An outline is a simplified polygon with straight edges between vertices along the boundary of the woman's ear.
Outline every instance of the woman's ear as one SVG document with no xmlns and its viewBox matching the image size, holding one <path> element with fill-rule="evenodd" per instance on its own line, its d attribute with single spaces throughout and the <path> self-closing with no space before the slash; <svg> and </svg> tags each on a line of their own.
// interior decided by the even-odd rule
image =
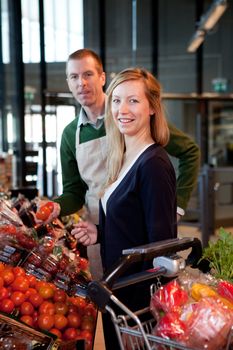
<svg viewBox="0 0 233 350">
<path fill-rule="evenodd" d="M 156 115 L 155 114 L 155 113 L 154 109 L 150 108 L 150 111 L 149 109 L 150 116 Z"/>
</svg>

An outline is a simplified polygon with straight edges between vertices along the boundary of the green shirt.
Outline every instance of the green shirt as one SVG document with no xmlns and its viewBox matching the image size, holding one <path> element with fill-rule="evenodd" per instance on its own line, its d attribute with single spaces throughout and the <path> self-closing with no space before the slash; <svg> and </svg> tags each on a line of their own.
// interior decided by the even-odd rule
<svg viewBox="0 0 233 350">
<path fill-rule="evenodd" d="M 54 200 L 60 204 L 62 216 L 71 214 L 82 208 L 85 202 L 85 197 L 87 186 L 80 176 L 76 158 L 76 133 L 78 118 L 75 118 L 72 122 L 65 127 L 62 135 L 60 151 L 62 171 L 63 190 L 63 194 Z M 196 185 L 199 169 L 200 153 L 199 148 L 195 142 L 187 135 L 173 125 L 169 123 L 170 135 L 170 140 L 168 144 L 165 148 L 170 155 L 179 159 L 177 186 L 177 205 L 185 210 L 186 208 L 192 192 Z M 98 130 L 89 124 L 80 126 L 80 143 L 82 143 L 105 136 L 105 129 L 103 124 Z"/>
</svg>

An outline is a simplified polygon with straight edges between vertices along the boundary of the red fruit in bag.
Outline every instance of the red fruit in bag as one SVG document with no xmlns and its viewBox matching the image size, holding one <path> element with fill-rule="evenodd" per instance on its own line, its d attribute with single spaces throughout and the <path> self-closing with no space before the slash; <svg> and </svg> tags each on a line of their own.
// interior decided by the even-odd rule
<svg viewBox="0 0 233 350">
<path fill-rule="evenodd" d="M 226 298 L 230 301 L 233 302 L 233 284 L 227 281 L 220 281 L 217 286 L 217 290 L 218 294 L 225 298 Z"/>
<path fill-rule="evenodd" d="M 175 312 L 171 312 L 166 314 L 160 319 L 160 320 L 156 326 L 155 331 L 155 335 L 159 336 L 163 338 L 175 340 L 181 340 L 185 335 L 186 330 L 186 326 L 184 322 L 179 318 L 179 313 Z"/>
<path fill-rule="evenodd" d="M 181 306 L 185 304 L 187 302 L 188 298 L 188 294 L 180 285 L 177 280 L 173 280 L 161 287 L 155 292 L 151 299 L 151 305 L 152 309 L 162 310 L 165 312 L 175 311 L 179 311 Z"/>
</svg>

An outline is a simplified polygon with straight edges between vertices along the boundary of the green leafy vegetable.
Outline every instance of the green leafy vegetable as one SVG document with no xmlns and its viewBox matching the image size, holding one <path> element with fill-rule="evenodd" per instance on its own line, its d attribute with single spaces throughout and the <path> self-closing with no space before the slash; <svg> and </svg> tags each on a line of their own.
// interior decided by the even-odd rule
<svg viewBox="0 0 233 350">
<path fill-rule="evenodd" d="M 203 249 L 203 254 L 202 259 L 206 259 L 210 262 L 210 266 L 212 269 L 213 275 L 217 278 L 225 279 L 233 283 L 233 236 L 231 232 L 227 232 L 222 226 L 219 231 L 219 238 L 214 242 L 210 241 L 207 247 Z"/>
</svg>

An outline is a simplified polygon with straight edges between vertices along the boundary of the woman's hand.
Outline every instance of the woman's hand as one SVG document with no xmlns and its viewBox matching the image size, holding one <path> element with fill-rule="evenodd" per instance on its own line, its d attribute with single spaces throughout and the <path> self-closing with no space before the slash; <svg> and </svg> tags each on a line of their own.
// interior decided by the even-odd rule
<svg viewBox="0 0 233 350">
<path fill-rule="evenodd" d="M 79 243 L 84 244 L 82 245 L 87 246 L 95 244 L 97 241 L 97 229 L 96 225 L 89 221 L 80 221 L 79 223 L 75 224 L 74 223 L 74 228 L 72 229 L 71 234 L 77 239 Z"/>
</svg>

